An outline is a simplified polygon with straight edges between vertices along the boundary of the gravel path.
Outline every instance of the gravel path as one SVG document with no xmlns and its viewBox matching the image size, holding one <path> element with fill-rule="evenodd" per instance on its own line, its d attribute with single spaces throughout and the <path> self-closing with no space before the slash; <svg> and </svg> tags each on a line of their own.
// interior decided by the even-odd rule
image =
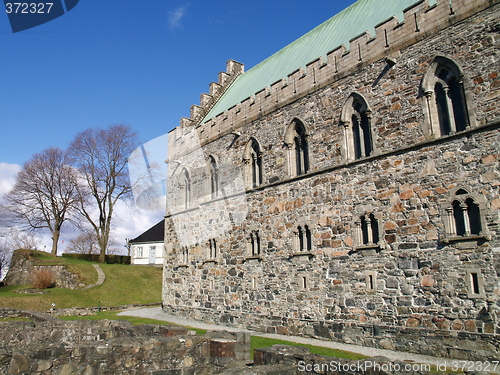
<svg viewBox="0 0 500 375">
<path fill-rule="evenodd" d="M 439 357 L 435 357 L 411 353 L 380 349 L 317 339 L 303 337 L 273 334 L 251 331 L 245 329 L 202 323 L 197 321 L 176 316 L 164 313 L 160 307 L 146 308 L 132 309 L 121 312 L 117 315 L 123 315 L 147 318 L 158 320 L 166 321 L 171 323 L 189 327 L 210 330 L 224 330 L 233 332 L 242 331 L 251 332 L 252 335 L 269 338 L 285 340 L 303 344 L 307 344 L 352 352 L 364 355 L 370 357 L 376 357 L 380 356 L 385 357 L 392 361 L 403 361 L 419 363 L 423 363 L 442 366 L 446 360 L 448 368 L 452 366 L 451 361 L 454 360 Z M 500 374 L 500 368 L 494 372 Z"/>
<path fill-rule="evenodd" d="M 88 285 L 81 289 L 89 289 L 98 286 L 102 285 L 104 282 L 106 277 L 103 271 L 98 264 L 93 264 L 93 265 L 96 270 L 98 275 L 98 279 L 96 283 L 91 285 Z"/>
</svg>

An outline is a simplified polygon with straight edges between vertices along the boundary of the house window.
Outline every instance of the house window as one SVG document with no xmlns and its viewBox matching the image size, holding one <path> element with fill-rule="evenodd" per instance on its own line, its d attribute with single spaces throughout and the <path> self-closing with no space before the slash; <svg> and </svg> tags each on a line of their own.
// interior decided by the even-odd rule
<svg viewBox="0 0 500 375">
<path fill-rule="evenodd" d="M 295 118 L 288 127 L 285 136 L 285 144 L 287 148 L 288 170 L 290 177 L 301 176 L 309 171 L 309 155 L 306 130 L 302 122 Z"/>
<path fill-rule="evenodd" d="M 259 187 L 262 183 L 262 153 L 260 149 L 260 146 L 257 140 L 252 137 L 246 146 L 244 154 L 245 172 L 246 187 L 249 189 Z"/>
<path fill-rule="evenodd" d="M 469 115 L 464 87 L 464 77 L 458 65 L 450 59 L 439 56 L 430 65 L 422 81 L 421 91 L 425 97 L 423 105 L 424 113 L 426 119 L 424 132 L 428 135 L 438 137 L 452 134 L 466 130 L 471 124 L 471 119 Z"/>
<path fill-rule="evenodd" d="M 470 237 L 485 236 L 484 209 L 485 211 L 484 198 L 476 194 L 471 194 L 466 188 L 458 188 L 451 196 L 450 203 L 445 209 L 445 214 L 444 221 L 446 232 L 446 238 L 449 240 L 457 240 Z"/>
<path fill-rule="evenodd" d="M 210 188 L 211 198 L 213 199 L 217 197 L 218 196 L 219 184 L 219 178 L 217 165 L 214 157 L 210 155 L 209 160 L 209 166 L 210 184 Z"/>
<path fill-rule="evenodd" d="M 354 160 L 370 156 L 374 150 L 372 137 L 371 124 L 371 111 L 366 101 L 361 95 L 354 93 L 348 99 L 342 111 L 341 122 L 344 132 L 344 145 L 345 155 L 347 160 Z"/>
<path fill-rule="evenodd" d="M 144 247 L 140 246 L 138 248 L 137 246 L 136 253 L 136 257 L 138 258 L 142 258 L 143 256 L 143 248 Z"/>
</svg>

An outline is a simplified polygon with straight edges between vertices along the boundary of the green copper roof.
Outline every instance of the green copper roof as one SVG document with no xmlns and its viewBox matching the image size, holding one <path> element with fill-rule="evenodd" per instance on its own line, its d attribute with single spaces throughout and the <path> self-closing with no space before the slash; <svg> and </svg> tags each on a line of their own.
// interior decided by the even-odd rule
<svg viewBox="0 0 500 375">
<path fill-rule="evenodd" d="M 300 68 L 305 68 L 306 64 L 322 56 L 326 57 L 327 53 L 343 44 L 347 49 L 349 45 L 349 40 L 368 30 L 373 36 L 375 26 L 395 15 L 401 23 L 403 19 L 403 10 L 420 1 L 414 0 L 358 0 L 358 1 L 323 23 L 238 77 L 206 116 L 203 122 L 221 113 L 254 94 Z M 431 5 L 437 0 L 430 0 Z"/>
</svg>

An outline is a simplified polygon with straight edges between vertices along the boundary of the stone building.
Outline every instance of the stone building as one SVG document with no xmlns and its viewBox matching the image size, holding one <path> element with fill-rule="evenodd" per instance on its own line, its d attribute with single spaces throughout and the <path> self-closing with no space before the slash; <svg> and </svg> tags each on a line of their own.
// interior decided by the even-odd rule
<svg viewBox="0 0 500 375">
<path fill-rule="evenodd" d="M 165 311 L 204 320 L 271 332 L 307 335 L 360 344 L 468 359 L 498 359 L 500 338 L 500 210 L 499 172 L 500 144 L 500 76 L 500 7 L 497 0 L 360 0 L 245 73 L 241 64 L 230 60 L 210 90 L 170 134 L 163 301 Z"/>
</svg>

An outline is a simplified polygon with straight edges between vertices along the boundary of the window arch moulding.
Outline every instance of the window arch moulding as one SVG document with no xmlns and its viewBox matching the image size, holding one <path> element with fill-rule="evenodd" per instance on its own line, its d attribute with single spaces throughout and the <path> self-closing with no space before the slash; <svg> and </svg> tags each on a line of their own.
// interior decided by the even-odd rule
<svg viewBox="0 0 500 375">
<path fill-rule="evenodd" d="M 244 166 L 244 174 L 245 186 L 247 190 L 253 189 L 259 187 L 263 182 L 263 172 L 262 153 L 262 149 L 259 143 L 256 139 L 252 137 L 247 143 L 245 147 L 243 158 Z"/>
<path fill-rule="evenodd" d="M 176 200 L 174 204 L 177 212 L 189 209 L 191 207 L 192 199 L 192 183 L 189 171 L 186 167 L 182 167 L 177 175 L 175 179 L 177 183 L 176 184 L 176 195 L 175 193 Z"/>
<path fill-rule="evenodd" d="M 385 244 L 383 238 L 382 213 L 366 212 L 355 217 L 353 225 L 353 236 L 354 242 L 353 251 L 350 253 L 358 252 L 364 255 L 374 255 L 382 249 Z"/>
<path fill-rule="evenodd" d="M 286 149 L 288 171 L 288 176 L 292 178 L 298 176 L 308 173 L 310 169 L 310 157 L 308 143 L 308 137 L 307 130 L 303 122 L 296 118 L 291 121 L 286 130 L 284 142 Z"/>
<path fill-rule="evenodd" d="M 451 190 L 446 200 L 442 205 L 443 221 L 445 232 L 442 238 L 443 242 L 448 243 L 466 241 L 489 240 L 490 238 L 487 228 L 486 220 L 485 219 L 488 213 L 487 202 L 484 196 L 473 192 L 469 187 L 460 186 Z"/>
<path fill-rule="evenodd" d="M 295 259 L 302 260 L 307 260 L 312 258 L 315 254 L 314 233 L 313 235 L 314 226 L 312 223 L 304 221 L 300 221 L 293 227 L 292 232 L 292 253 L 291 257 Z"/>
<path fill-rule="evenodd" d="M 220 181 L 218 164 L 214 156 L 210 155 L 207 160 L 207 172 L 208 178 L 206 179 L 207 187 L 206 186 L 207 196 L 211 199 L 216 199 L 219 195 Z"/>
<path fill-rule="evenodd" d="M 422 79 L 420 90 L 422 98 L 422 106 L 424 117 L 423 130 L 424 134 L 427 139 L 433 139 L 461 132 L 477 125 L 472 106 L 473 101 L 470 92 L 472 85 L 466 78 L 459 64 L 449 58 L 442 56 L 436 56 L 428 68 Z"/>
<path fill-rule="evenodd" d="M 343 107 L 340 122 L 342 128 L 344 143 L 343 147 L 344 159 L 350 161 L 360 159 L 374 155 L 376 152 L 374 145 L 374 137 L 372 123 L 372 111 L 365 98 L 361 94 L 355 93 L 351 93 Z"/>
</svg>

